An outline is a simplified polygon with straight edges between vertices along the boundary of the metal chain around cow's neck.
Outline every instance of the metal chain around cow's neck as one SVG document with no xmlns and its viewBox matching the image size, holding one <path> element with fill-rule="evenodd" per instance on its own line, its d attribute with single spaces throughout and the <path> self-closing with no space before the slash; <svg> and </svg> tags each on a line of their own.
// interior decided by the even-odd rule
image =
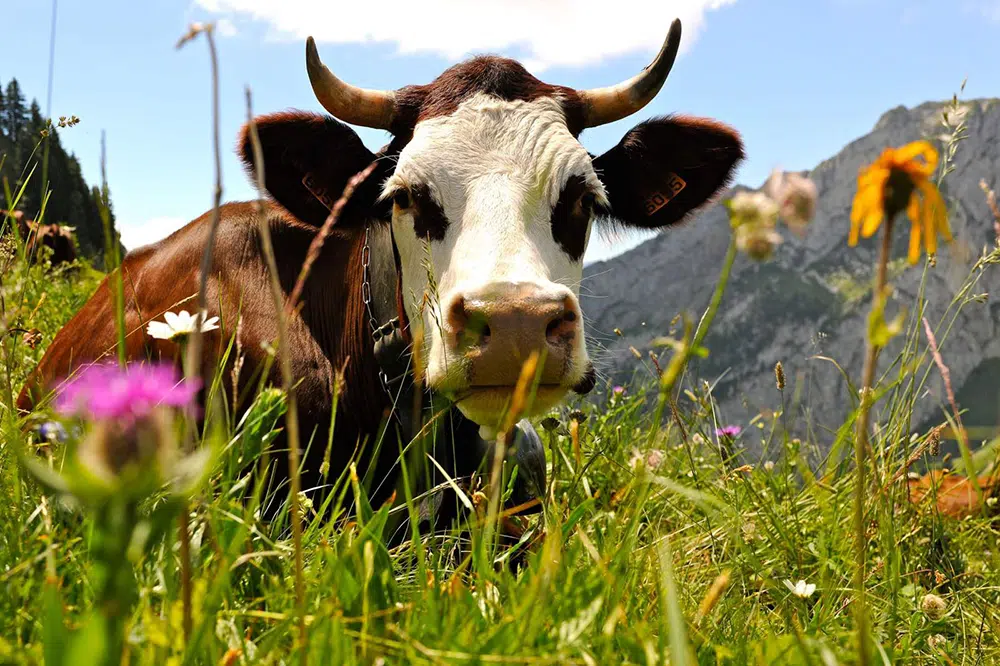
<svg viewBox="0 0 1000 666">
<path fill-rule="evenodd" d="M 391 403 L 396 404 L 402 395 L 405 383 L 405 377 L 392 378 L 387 372 L 386 357 L 390 355 L 386 343 L 390 335 L 399 332 L 399 318 L 394 318 L 384 324 L 380 325 L 373 312 L 372 303 L 371 271 L 370 267 L 371 261 L 370 224 L 365 226 L 365 234 L 361 260 L 362 264 L 362 298 L 365 306 L 372 335 L 373 345 L 373 351 L 379 368 L 378 375 L 382 388 L 389 398 Z M 399 384 L 396 393 L 392 389 L 391 384 Z M 403 370 L 404 374 L 408 372 L 408 367 Z"/>
<path fill-rule="evenodd" d="M 371 224 L 365 225 L 365 233 L 361 259 L 363 272 L 362 291 L 362 296 L 368 317 L 370 327 L 373 333 L 379 329 L 379 325 L 373 314 L 371 304 L 370 262 L 371 257 L 370 238 L 370 230 Z"/>
</svg>

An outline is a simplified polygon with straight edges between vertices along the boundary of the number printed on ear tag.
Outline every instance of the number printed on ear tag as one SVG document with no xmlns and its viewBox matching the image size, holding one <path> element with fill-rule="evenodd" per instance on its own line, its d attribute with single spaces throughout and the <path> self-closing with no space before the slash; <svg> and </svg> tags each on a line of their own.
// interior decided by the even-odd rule
<svg viewBox="0 0 1000 666">
<path fill-rule="evenodd" d="M 686 182 L 677 175 L 673 173 L 669 173 L 665 192 L 656 192 L 647 198 L 645 202 L 647 216 L 651 216 L 662 208 L 680 193 L 686 186 Z"/>
<path fill-rule="evenodd" d="M 308 172 L 302 177 L 301 184 L 326 207 L 331 210 L 334 203 L 327 190 L 317 183 L 312 173 Z"/>
</svg>

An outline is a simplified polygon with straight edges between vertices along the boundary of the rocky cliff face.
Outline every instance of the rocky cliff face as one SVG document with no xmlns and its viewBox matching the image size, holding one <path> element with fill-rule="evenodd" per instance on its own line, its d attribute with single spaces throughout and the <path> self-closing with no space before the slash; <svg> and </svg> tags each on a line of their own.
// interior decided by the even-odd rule
<svg viewBox="0 0 1000 666">
<path fill-rule="evenodd" d="M 774 383 L 773 365 L 782 360 L 788 379 L 786 398 L 799 391 L 796 423 L 810 424 L 814 433 L 833 432 L 842 423 L 849 408 L 847 388 L 839 370 L 816 355 L 834 358 L 856 381 L 860 375 L 864 349 L 862 336 L 870 301 L 870 285 L 876 238 L 848 249 L 849 214 L 859 168 L 873 161 L 884 148 L 923 138 L 932 139 L 938 147 L 944 103 L 926 103 L 910 110 L 901 106 L 884 114 L 871 131 L 808 173 L 819 190 L 818 212 L 806 238 L 801 240 L 784 231 L 785 241 L 769 263 L 758 264 L 744 257 L 738 258 L 712 334 L 706 342 L 711 354 L 693 368 L 698 377 L 713 382 L 726 421 L 743 424 L 760 410 L 781 404 Z M 686 310 L 696 321 L 708 303 L 730 238 L 727 216 L 721 205 L 714 205 L 682 227 L 669 230 L 619 257 L 586 267 L 581 297 L 599 367 L 615 382 L 650 376 L 629 351 L 630 344 L 645 354 L 653 337 L 667 334 L 676 315 Z M 958 145 L 954 167 L 942 186 L 956 242 L 939 250 L 937 265 L 927 270 L 926 289 L 929 322 L 938 324 L 985 245 L 992 248 L 995 242 L 992 219 L 979 183 L 982 178 L 995 188 L 1000 187 L 1000 99 L 964 102 L 967 139 Z M 970 419 L 993 424 L 1000 394 L 1000 374 L 994 374 L 1000 358 L 1000 266 L 989 267 L 972 293 L 989 293 L 987 300 L 965 304 L 942 350 L 956 390 L 979 406 Z M 909 222 L 897 226 L 893 267 L 894 304 L 913 308 L 922 277 L 922 266 L 908 268 L 904 262 Z M 919 398 L 913 426 L 939 415 L 943 394 L 935 371 L 927 394 Z M 896 353 L 883 352 L 880 370 L 888 367 Z"/>
</svg>

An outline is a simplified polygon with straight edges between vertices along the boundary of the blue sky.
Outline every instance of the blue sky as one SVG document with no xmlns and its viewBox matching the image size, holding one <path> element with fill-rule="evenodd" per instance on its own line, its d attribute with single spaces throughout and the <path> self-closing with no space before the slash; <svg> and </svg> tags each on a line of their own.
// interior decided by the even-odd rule
<svg viewBox="0 0 1000 666">
<path fill-rule="evenodd" d="M 892 107 L 949 98 L 967 76 L 966 98 L 1000 96 L 1000 0 L 474 0 L 371 0 L 361 3 L 307 0 L 61 0 L 58 11 L 51 115 L 78 115 L 82 124 L 62 132 L 63 143 L 78 155 L 90 183 L 100 179 L 100 131 L 107 131 L 107 172 L 123 239 L 128 248 L 158 239 L 205 211 L 212 200 L 210 81 L 206 43 L 200 40 L 177 52 L 173 45 L 191 21 L 219 21 L 224 199 L 248 199 L 254 194 L 232 149 L 245 114 L 243 86 L 250 85 L 257 114 L 293 107 L 318 111 L 304 68 L 304 37 L 315 34 L 324 60 L 342 79 L 363 87 L 388 88 L 429 81 L 468 52 L 493 52 L 520 58 L 544 81 L 583 88 L 611 84 L 635 74 L 652 58 L 674 15 L 684 19 L 684 45 L 672 75 L 657 99 L 636 116 L 585 132 L 581 140 L 594 154 L 610 148 L 632 125 L 652 115 L 676 112 L 715 117 L 741 131 L 749 154 L 737 181 L 758 187 L 772 168 L 806 169 L 837 152 L 845 143 L 869 131 L 881 113 Z M 15 0 L 4 7 L 4 44 L 0 80 L 16 75 L 27 95 L 45 101 L 51 0 Z M 604 258 L 643 239 L 636 235 L 612 245 L 598 238 L 587 251 L 587 262 Z M 361 136 L 372 149 L 385 144 L 385 133 L 362 129 Z"/>
</svg>

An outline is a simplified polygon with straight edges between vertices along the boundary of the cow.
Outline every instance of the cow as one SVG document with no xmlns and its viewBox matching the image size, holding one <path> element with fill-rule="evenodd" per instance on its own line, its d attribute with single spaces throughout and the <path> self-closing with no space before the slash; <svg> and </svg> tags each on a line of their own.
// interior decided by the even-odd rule
<svg viewBox="0 0 1000 666">
<path fill-rule="evenodd" d="M 433 452 L 463 478 L 485 460 L 526 359 L 538 351 L 537 390 L 523 414 L 527 420 L 551 409 L 571 393 L 586 394 L 596 385 L 578 297 L 584 254 L 595 227 L 659 230 L 683 222 L 726 189 L 744 155 L 740 134 L 720 121 L 686 116 L 655 117 L 635 125 L 610 151 L 592 156 L 579 141 L 582 131 L 624 118 L 645 107 L 661 89 L 674 63 L 681 39 L 680 21 L 674 21 L 655 60 L 633 78 L 609 87 L 581 90 L 542 82 L 514 60 L 492 55 L 474 57 L 447 69 L 432 82 L 388 91 L 359 88 L 340 80 L 321 61 L 313 38 L 306 40 L 306 68 L 313 93 L 329 115 L 293 110 L 255 117 L 267 197 L 265 209 L 282 289 L 287 299 L 312 243 L 350 179 L 374 164 L 343 206 L 304 286 L 300 308 L 289 314 L 289 349 L 304 440 L 303 487 L 319 490 L 329 424 L 335 418 L 329 470 L 331 479 L 348 466 L 363 442 L 376 442 L 394 403 L 390 389 L 412 366 L 420 369 L 421 393 L 432 398 L 450 435 Z M 276 338 L 275 309 L 268 295 L 268 273 L 253 201 L 222 205 L 208 288 L 209 315 L 221 317 L 221 329 L 206 333 L 204 368 L 213 368 L 228 339 L 238 329 L 245 362 L 240 381 L 241 394 L 251 388 L 258 372 L 277 385 L 281 378 L 266 349 Z M 144 323 L 192 301 L 198 290 L 200 257 L 209 237 L 210 211 L 158 243 L 131 251 L 122 264 L 126 297 L 126 353 L 129 358 L 177 358 L 177 345 L 145 335 Z M 114 352 L 113 292 L 109 277 L 56 337 L 18 399 L 21 410 L 30 410 L 47 387 L 82 363 Z M 399 445 L 366 448 L 358 468 L 375 504 L 390 498 L 399 470 Z M 236 147 L 250 178 L 259 176 L 250 127 L 243 126 Z M 391 139 L 378 153 L 370 152 L 349 124 L 389 131 Z M 536 443 L 527 465 L 544 476 L 544 455 L 526 420 L 523 441 Z M 337 381 L 342 384 L 335 415 L 331 407 Z"/>
<path fill-rule="evenodd" d="M 26 244 L 27 253 L 32 262 L 36 261 L 38 253 L 41 247 L 47 247 L 52 251 L 49 260 L 52 267 L 76 261 L 77 255 L 74 234 L 75 228 L 67 225 L 41 223 L 27 219 L 22 211 L 9 212 L 5 210 L 0 210 L 0 220 L 7 219 L 13 220 L 11 226 L 16 225 L 21 241 Z"/>
</svg>

